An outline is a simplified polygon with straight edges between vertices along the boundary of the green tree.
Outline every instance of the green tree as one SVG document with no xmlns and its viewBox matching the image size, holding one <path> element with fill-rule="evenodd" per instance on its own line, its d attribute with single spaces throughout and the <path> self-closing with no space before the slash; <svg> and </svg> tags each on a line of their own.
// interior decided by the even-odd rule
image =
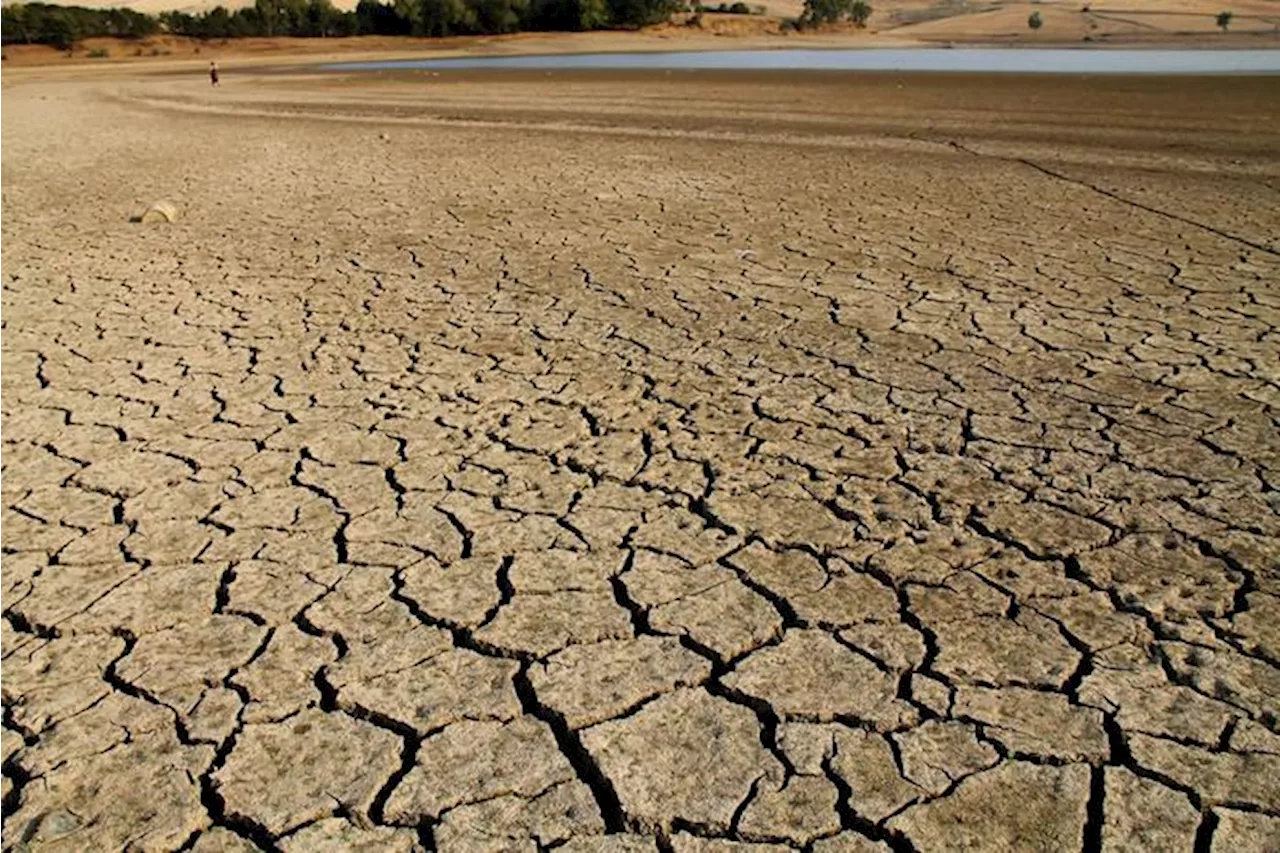
<svg viewBox="0 0 1280 853">
<path fill-rule="evenodd" d="M 328 37 L 332 32 L 340 14 L 329 0 L 308 0 L 300 32 L 294 34 L 316 37 Z"/>
<path fill-rule="evenodd" d="M 27 44 L 32 43 L 32 28 L 25 4 L 15 3 L 0 10 L 0 30 L 4 31 L 4 43 L 20 39 Z"/>
<path fill-rule="evenodd" d="M 1216 25 L 1226 33 L 1233 18 L 1233 13 L 1229 11 L 1220 12 L 1216 17 Z"/>
<path fill-rule="evenodd" d="M 408 11 L 414 35 L 436 37 L 471 34 L 478 31 L 476 10 L 464 0 L 407 0 L 404 4 Z M 401 0 L 397 0 L 397 8 L 400 8 Z"/>
<path fill-rule="evenodd" d="M 337 11 L 331 22 L 331 35 L 341 38 L 359 35 L 359 20 L 353 11 Z"/>
<path fill-rule="evenodd" d="M 361 34 L 392 35 L 409 35 L 411 27 L 409 19 L 395 6 L 375 0 L 359 0 L 355 13 L 357 20 L 357 31 Z"/>
<path fill-rule="evenodd" d="M 528 0 L 471 0 L 475 16 L 475 26 L 478 31 L 484 33 L 509 33 L 521 30 L 528 8 Z"/>
<path fill-rule="evenodd" d="M 800 19 L 800 23 L 805 26 L 816 26 L 836 21 L 841 17 L 842 0 L 804 0 L 803 12 Z"/>
<path fill-rule="evenodd" d="M 77 17 L 74 13 L 67 9 L 58 9 L 49 13 L 46 20 L 42 41 L 59 49 L 70 51 L 84 35 Z"/>
<path fill-rule="evenodd" d="M 1037 30 L 1041 28 L 1043 24 L 1042 18 L 1039 12 L 1038 11 L 1032 12 L 1027 21 L 1029 28 L 1033 30 Z"/>
<path fill-rule="evenodd" d="M 805 0 L 803 13 L 799 22 L 801 26 L 816 26 L 846 19 L 851 20 L 860 27 L 864 27 L 873 12 L 872 8 L 866 0 Z"/>
<path fill-rule="evenodd" d="M 199 28 L 201 36 L 207 38 L 228 38 L 231 34 L 231 15 L 225 7 L 218 5 L 203 15 L 203 19 Z"/>
<path fill-rule="evenodd" d="M 274 36 L 281 25 L 280 10 L 275 0 L 255 0 L 254 8 L 261 26 L 261 34 L 268 36 Z"/>
<path fill-rule="evenodd" d="M 668 20 L 673 13 L 680 9 L 680 0 L 608 0 L 609 16 L 613 25 L 628 28 L 635 28 L 652 25 Z"/>
<path fill-rule="evenodd" d="M 608 26 L 610 22 L 609 8 L 606 0 L 576 0 L 576 14 L 575 29 L 586 30 L 600 29 Z"/>
<path fill-rule="evenodd" d="M 309 34 L 310 24 L 309 12 L 310 0 L 278 0 L 282 10 L 282 15 L 287 24 L 284 34 L 294 36 L 303 36 Z"/>
<path fill-rule="evenodd" d="M 150 35 L 156 32 L 158 28 L 158 23 L 154 17 L 125 8 L 114 8 L 105 10 L 101 13 L 105 16 L 106 34 L 117 36 L 123 38 L 135 38 Z"/>
<path fill-rule="evenodd" d="M 200 21 L 193 15 L 177 11 L 168 11 L 160 14 L 160 21 L 165 31 L 177 35 L 200 36 Z"/>
<path fill-rule="evenodd" d="M 260 36 L 265 34 L 265 26 L 256 8 L 249 6 L 238 9 L 231 17 L 228 26 L 230 37 Z"/>
<path fill-rule="evenodd" d="M 309 0 L 255 0 L 254 7 L 262 24 L 263 35 L 270 36 L 302 35 L 307 29 L 309 23 L 308 12 Z"/>
<path fill-rule="evenodd" d="M 392 8 L 397 17 L 405 22 L 407 34 L 416 35 L 423 35 L 422 14 L 422 5 L 421 0 L 392 0 Z"/>
<path fill-rule="evenodd" d="M 600 29 L 609 26 L 611 21 L 609 6 L 606 0 L 531 0 L 525 16 L 525 27 L 534 30 L 569 31 Z"/>
</svg>

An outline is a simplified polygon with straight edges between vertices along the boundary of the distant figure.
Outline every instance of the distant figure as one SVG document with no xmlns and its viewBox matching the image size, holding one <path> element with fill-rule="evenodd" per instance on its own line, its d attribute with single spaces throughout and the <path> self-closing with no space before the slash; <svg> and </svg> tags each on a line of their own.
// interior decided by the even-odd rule
<svg viewBox="0 0 1280 853">
<path fill-rule="evenodd" d="M 216 61 L 212 61 L 210 65 L 209 73 L 212 86 L 216 87 L 220 85 L 219 80 L 219 70 Z"/>
</svg>

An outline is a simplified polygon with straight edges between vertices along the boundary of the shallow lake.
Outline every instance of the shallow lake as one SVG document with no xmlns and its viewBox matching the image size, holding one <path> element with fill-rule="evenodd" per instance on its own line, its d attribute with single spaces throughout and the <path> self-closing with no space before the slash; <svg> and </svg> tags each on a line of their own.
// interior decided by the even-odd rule
<svg viewBox="0 0 1280 853">
<path fill-rule="evenodd" d="M 350 71 L 399 70 L 463 70 L 486 69 L 534 70 L 799 70 L 834 71 L 1102 74 L 1280 74 L 1280 50 L 1025 48 L 870 48 L 866 49 L 798 49 L 492 56 L 338 63 L 324 66 L 326 70 Z"/>
</svg>

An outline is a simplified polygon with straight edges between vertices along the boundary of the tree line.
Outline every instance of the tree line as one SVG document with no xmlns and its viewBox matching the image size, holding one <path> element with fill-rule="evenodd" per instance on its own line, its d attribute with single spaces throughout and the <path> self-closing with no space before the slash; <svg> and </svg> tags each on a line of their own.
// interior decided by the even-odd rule
<svg viewBox="0 0 1280 853">
<path fill-rule="evenodd" d="M 108 35 L 133 40 L 163 33 L 204 39 L 219 39 L 254 36 L 337 37 L 361 35 L 388 35 L 437 36 L 498 34 L 529 30 L 559 31 L 641 27 L 663 21 L 684 6 L 683 0 L 393 0 L 388 4 L 375 0 L 360 0 L 354 11 L 339 11 L 330 0 L 256 0 L 255 4 L 230 11 L 221 5 L 199 14 L 172 11 L 153 16 L 127 9 L 94 9 L 38 3 L 14 3 L 0 9 L 0 30 L 4 43 L 48 44 L 66 50 L 84 38 Z"/>
</svg>

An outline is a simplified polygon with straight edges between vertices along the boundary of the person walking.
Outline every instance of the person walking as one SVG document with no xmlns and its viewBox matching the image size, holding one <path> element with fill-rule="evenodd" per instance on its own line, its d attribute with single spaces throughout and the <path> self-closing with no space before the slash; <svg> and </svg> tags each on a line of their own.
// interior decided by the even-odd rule
<svg viewBox="0 0 1280 853">
<path fill-rule="evenodd" d="M 212 86 L 217 87 L 220 85 L 219 78 L 219 70 L 216 61 L 211 61 L 210 66 L 209 73 Z"/>
</svg>

